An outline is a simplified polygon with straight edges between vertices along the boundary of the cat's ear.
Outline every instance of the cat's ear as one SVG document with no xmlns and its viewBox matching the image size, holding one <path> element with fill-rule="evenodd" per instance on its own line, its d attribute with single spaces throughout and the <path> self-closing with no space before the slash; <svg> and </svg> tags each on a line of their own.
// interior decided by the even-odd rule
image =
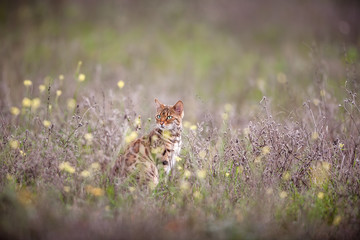
<svg viewBox="0 0 360 240">
<path fill-rule="evenodd" d="M 158 110 L 164 107 L 165 106 L 161 103 L 160 103 L 158 99 L 155 99 L 156 106 L 157 110 Z"/>
<path fill-rule="evenodd" d="M 183 103 L 180 99 L 173 107 L 173 108 L 182 118 L 184 115 Z"/>
</svg>

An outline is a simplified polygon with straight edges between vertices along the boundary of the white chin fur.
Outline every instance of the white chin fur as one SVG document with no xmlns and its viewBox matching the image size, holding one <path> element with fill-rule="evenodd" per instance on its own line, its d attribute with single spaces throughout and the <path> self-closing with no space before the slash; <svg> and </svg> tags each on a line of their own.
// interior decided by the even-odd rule
<svg viewBox="0 0 360 240">
<path fill-rule="evenodd" d="M 157 124 L 157 127 L 161 129 L 168 130 L 172 130 L 174 128 L 174 124 L 164 125 L 162 128 L 160 124 Z"/>
</svg>

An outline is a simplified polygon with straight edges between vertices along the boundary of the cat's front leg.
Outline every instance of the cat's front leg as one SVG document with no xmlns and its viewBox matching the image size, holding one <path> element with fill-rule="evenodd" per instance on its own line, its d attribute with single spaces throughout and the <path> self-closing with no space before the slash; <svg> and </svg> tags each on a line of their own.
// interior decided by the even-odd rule
<svg viewBox="0 0 360 240">
<path fill-rule="evenodd" d="M 174 154 L 173 150 L 169 149 L 165 149 L 162 155 L 161 159 L 161 163 L 163 166 L 166 173 L 167 174 L 169 174 L 173 166 L 173 162 Z"/>
</svg>

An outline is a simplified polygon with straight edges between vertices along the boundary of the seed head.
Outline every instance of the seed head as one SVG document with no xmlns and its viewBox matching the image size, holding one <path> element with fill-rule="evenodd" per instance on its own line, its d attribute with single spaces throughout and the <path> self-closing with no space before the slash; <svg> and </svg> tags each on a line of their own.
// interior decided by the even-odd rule
<svg viewBox="0 0 360 240">
<path fill-rule="evenodd" d="M 20 112 L 19 108 L 15 107 L 11 107 L 10 110 L 11 114 L 15 116 L 19 115 L 20 113 Z"/>
<path fill-rule="evenodd" d="M 30 80 L 24 80 L 24 82 L 23 82 L 26 87 L 28 87 L 32 85 L 32 81 Z"/>
<path fill-rule="evenodd" d="M 81 82 L 85 81 L 86 77 L 85 74 L 81 73 L 80 75 L 79 73 L 78 80 L 80 82 Z"/>
<path fill-rule="evenodd" d="M 118 81 L 117 85 L 121 90 L 123 88 L 125 84 L 124 81 L 120 80 L 121 81 Z"/>
</svg>

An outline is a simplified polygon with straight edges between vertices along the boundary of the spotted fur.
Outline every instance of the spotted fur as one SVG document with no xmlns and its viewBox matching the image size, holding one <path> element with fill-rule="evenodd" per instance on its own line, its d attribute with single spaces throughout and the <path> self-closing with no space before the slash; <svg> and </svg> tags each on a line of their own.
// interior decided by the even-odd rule
<svg viewBox="0 0 360 240">
<path fill-rule="evenodd" d="M 116 176 L 123 177 L 134 176 L 138 183 L 145 184 L 150 184 L 157 185 L 159 181 L 158 165 L 162 165 L 166 173 L 169 174 L 171 169 L 175 166 L 177 156 L 179 155 L 181 147 L 182 119 L 184 114 L 182 101 L 178 101 L 174 106 L 166 106 L 155 99 L 157 113 L 155 117 L 156 121 L 156 127 L 148 134 L 130 143 L 123 154 L 118 158 L 113 168 L 113 174 Z"/>
</svg>

